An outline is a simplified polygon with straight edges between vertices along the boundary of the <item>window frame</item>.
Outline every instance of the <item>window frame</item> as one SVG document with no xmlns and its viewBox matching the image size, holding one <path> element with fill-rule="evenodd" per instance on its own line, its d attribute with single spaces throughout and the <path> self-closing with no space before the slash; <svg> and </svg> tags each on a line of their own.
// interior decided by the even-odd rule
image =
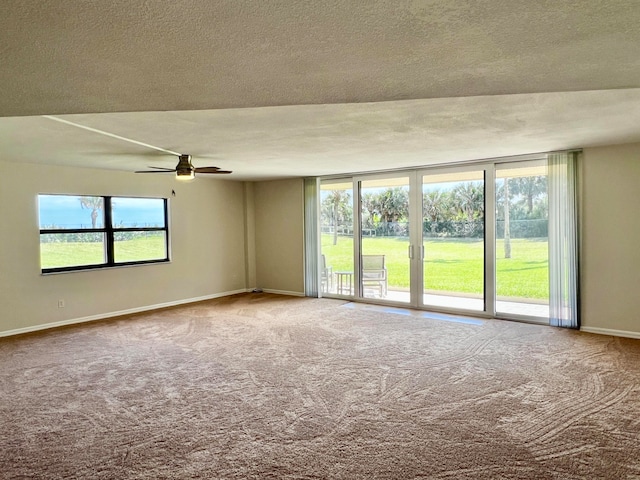
<svg viewBox="0 0 640 480">
<path fill-rule="evenodd" d="M 54 195 L 72 197 L 98 197 L 103 199 L 104 228 L 98 228 L 47 229 L 39 228 L 39 237 L 45 234 L 104 233 L 104 244 L 105 262 L 92 264 L 45 268 L 41 267 L 41 274 L 48 274 L 119 267 L 166 263 L 170 261 L 169 222 L 169 213 L 168 198 L 162 197 L 142 197 L 115 195 L 64 194 L 51 194 L 39 193 L 38 197 L 46 195 Z M 163 201 L 164 227 L 114 227 L 112 220 L 112 199 L 120 199 L 150 199 Z M 164 232 L 165 246 L 165 257 L 160 259 L 119 262 L 115 262 L 115 235 L 122 232 Z M 40 262 L 42 254 L 40 250 Z M 40 240 L 39 245 L 43 245 Z"/>
</svg>

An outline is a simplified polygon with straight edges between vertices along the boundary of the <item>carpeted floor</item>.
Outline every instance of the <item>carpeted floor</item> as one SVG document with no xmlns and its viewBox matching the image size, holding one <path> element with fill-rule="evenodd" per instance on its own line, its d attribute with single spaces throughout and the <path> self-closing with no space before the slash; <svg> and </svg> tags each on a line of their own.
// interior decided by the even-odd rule
<svg viewBox="0 0 640 480">
<path fill-rule="evenodd" d="M 640 341 L 495 320 L 461 323 L 345 308 L 343 302 L 259 294 L 247 294 L 129 317 L 0 340 L 0 478 L 67 479 L 83 478 L 116 479 L 260 478 L 297 479 L 524 478 L 547 479 L 640 478 Z"/>
</svg>

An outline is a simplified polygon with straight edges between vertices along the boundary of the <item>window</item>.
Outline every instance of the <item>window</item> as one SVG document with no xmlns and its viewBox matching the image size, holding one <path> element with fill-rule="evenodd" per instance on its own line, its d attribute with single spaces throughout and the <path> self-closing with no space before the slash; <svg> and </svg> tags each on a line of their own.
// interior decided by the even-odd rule
<svg viewBox="0 0 640 480">
<path fill-rule="evenodd" d="M 40 250 L 41 268 L 43 273 L 49 273 L 118 266 L 165 262 L 169 261 L 168 242 L 168 217 L 167 198 L 137 198 L 102 196 L 38 195 L 39 210 Z"/>
</svg>

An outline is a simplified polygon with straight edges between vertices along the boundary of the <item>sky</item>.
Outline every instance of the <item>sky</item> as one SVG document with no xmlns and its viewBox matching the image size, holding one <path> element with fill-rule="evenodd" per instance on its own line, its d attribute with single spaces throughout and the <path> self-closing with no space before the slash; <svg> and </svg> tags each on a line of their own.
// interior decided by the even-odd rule
<svg viewBox="0 0 640 480">
<path fill-rule="evenodd" d="M 81 208 L 80 196 L 62 195 L 38 195 L 39 213 L 39 228 L 50 228 L 54 226 L 58 228 L 91 228 L 91 209 Z M 163 199 L 153 198 L 134 198 L 112 197 L 113 213 L 113 220 L 114 226 L 134 227 L 155 226 L 164 226 L 164 204 Z M 104 226 L 104 212 L 100 210 L 96 227 L 100 228 Z"/>
</svg>

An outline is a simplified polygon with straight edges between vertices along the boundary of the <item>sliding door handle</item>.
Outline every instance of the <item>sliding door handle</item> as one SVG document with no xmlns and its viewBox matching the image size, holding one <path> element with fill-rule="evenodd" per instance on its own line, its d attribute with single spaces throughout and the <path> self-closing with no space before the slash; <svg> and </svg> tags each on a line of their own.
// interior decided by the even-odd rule
<svg viewBox="0 0 640 480">
<path fill-rule="evenodd" d="M 409 245 L 408 250 L 408 255 L 409 259 L 414 259 L 414 247 L 413 245 Z M 424 260 L 425 250 L 424 245 L 421 245 L 420 250 L 420 260 Z"/>
</svg>

